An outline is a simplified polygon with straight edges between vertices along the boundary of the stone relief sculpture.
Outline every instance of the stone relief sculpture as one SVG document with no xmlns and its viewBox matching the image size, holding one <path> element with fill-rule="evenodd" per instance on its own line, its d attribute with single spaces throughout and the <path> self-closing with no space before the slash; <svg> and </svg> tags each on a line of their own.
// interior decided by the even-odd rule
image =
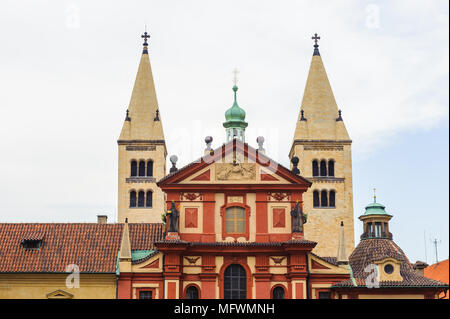
<svg viewBox="0 0 450 319">
<path fill-rule="evenodd" d="M 232 164 L 229 163 L 225 164 L 217 164 L 216 169 L 216 180 L 254 180 L 256 176 L 255 171 L 255 164 L 246 163 L 242 163 Z"/>
</svg>

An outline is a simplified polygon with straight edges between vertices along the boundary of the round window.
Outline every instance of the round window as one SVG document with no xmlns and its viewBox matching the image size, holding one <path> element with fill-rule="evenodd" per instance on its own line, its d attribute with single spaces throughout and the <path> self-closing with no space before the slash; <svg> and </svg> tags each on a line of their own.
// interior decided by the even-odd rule
<svg viewBox="0 0 450 319">
<path fill-rule="evenodd" d="M 384 266 L 384 271 L 388 274 L 392 274 L 394 270 L 394 269 L 393 265 L 389 264 L 388 264 Z"/>
</svg>

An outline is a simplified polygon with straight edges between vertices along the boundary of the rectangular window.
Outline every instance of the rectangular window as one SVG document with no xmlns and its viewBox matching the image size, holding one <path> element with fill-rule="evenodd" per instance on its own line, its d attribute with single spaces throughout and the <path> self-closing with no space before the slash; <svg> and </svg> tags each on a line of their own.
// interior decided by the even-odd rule
<svg viewBox="0 0 450 319">
<path fill-rule="evenodd" d="M 41 245 L 42 240 L 23 240 L 22 243 L 24 249 L 29 250 L 39 250 Z"/>
<path fill-rule="evenodd" d="M 318 293 L 318 299 L 331 299 L 331 292 L 326 292 L 322 291 Z"/>
<path fill-rule="evenodd" d="M 245 233 L 245 209 L 241 207 L 230 207 L 226 209 L 225 216 L 225 229 L 227 233 Z"/>
<path fill-rule="evenodd" d="M 375 225 L 375 237 L 381 237 L 381 224 L 380 222 L 376 222 Z"/>
<path fill-rule="evenodd" d="M 153 291 L 149 290 L 150 291 L 145 290 L 141 290 L 140 292 L 139 290 L 139 299 L 153 299 Z"/>
</svg>

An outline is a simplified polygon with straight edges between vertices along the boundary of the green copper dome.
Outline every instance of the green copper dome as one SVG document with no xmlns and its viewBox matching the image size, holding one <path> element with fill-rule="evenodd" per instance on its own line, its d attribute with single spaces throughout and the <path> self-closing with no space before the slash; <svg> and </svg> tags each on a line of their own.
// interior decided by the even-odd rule
<svg viewBox="0 0 450 319">
<path fill-rule="evenodd" d="M 363 215 L 363 216 L 372 215 L 382 215 L 391 216 L 385 210 L 385 206 L 381 204 L 376 202 L 376 198 L 374 195 L 374 201 L 364 208 L 366 209 L 364 214 Z"/>
<path fill-rule="evenodd" d="M 238 88 L 235 84 L 233 87 L 234 95 L 234 102 L 231 108 L 226 111 L 225 114 L 226 122 L 222 124 L 226 128 L 234 127 L 235 128 L 243 128 L 247 127 L 248 123 L 245 122 L 245 119 L 246 113 L 242 108 L 241 109 L 237 103 L 237 92 Z"/>
</svg>

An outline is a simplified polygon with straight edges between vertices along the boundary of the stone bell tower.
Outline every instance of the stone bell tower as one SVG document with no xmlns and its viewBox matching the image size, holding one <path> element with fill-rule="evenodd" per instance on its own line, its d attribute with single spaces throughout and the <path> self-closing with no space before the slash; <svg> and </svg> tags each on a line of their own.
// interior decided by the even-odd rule
<svg viewBox="0 0 450 319">
<path fill-rule="evenodd" d="M 162 120 L 158 105 L 149 57 L 147 40 L 150 36 L 146 32 L 141 36 L 144 40 L 143 49 L 137 74 L 129 105 L 118 142 L 119 153 L 118 174 L 118 222 L 124 222 L 127 217 L 129 223 L 156 223 L 161 222 L 161 215 L 164 210 L 164 194 L 156 184 L 159 179 L 166 175 L 166 159 L 167 153 L 162 124 Z"/>
<path fill-rule="evenodd" d="M 304 210 L 308 215 L 308 222 L 305 226 L 305 238 L 318 242 L 314 252 L 322 256 L 335 256 L 339 245 L 340 226 L 342 221 L 345 229 L 345 249 L 347 256 L 354 250 L 353 192 L 352 187 L 352 176 L 351 141 L 334 97 L 319 51 L 317 41 L 321 38 L 316 35 L 311 39 L 315 40 L 314 51 L 311 64 L 289 157 L 298 156 L 300 174 L 314 183 L 304 195 Z"/>
</svg>

